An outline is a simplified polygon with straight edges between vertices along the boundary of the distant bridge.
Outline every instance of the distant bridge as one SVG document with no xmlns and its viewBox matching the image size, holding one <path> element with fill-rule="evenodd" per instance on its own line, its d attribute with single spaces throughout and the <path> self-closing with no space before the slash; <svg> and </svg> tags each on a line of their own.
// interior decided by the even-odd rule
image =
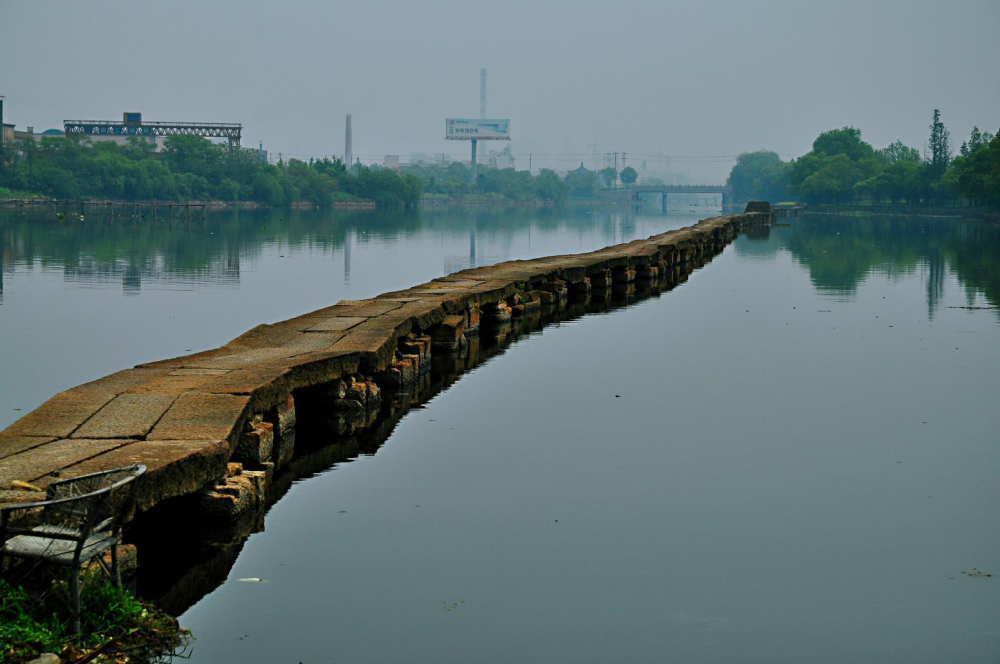
<svg viewBox="0 0 1000 664">
<path fill-rule="evenodd" d="M 723 205 L 728 202 L 728 189 L 723 185 L 641 185 L 633 188 L 633 193 L 636 200 L 648 202 L 650 197 L 657 194 L 661 196 L 661 210 L 666 212 L 668 194 L 713 194 L 721 196 Z"/>
<path fill-rule="evenodd" d="M 134 121 L 76 120 L 64 120 L 64 128 L 66 135 L 125 136 L 143 136 L 152 137 L 157 136 L 190 135 L 226 138 L 232 148 L 240 145 L 242 125 L 237 123 L 151 122 L 144 122 L 140 118 Z"/>
</svg>

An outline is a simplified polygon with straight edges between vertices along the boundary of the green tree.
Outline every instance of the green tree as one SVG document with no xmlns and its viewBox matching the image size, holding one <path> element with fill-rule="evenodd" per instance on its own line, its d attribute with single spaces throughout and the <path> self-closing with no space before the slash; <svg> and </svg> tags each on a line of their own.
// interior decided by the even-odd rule
<svg viewBox="0 0 1000 664">
<path fill-rule="evenodd" d="M 782 161 L 777 153 L 770 151 L 759 151 L 740 154 L 727 179 L 726 186 L 733 200 L 741 202 L 752 200 L 764 200 L 775 202 L 788 200 L 790 196 L 788 179 L 791 165 L 787 162 Z"/>
<path fill-rule="evenodd" d="M 613 188 L 618 180 L 618 173 L 614 166 L 609 166 L 599 170 L 599 177 L 604 184 L 605 188 Z"/>
<path fill-rule="evenodd" d="M 558 203 L 564 202 L 568 193 L 568 188 L 565 182 L 558 177 L 555 172 L 549 169 L 541 169 L 538 176 L 535 179 L 535 189 L 538 197 L 543 200 Z"/>
<path fill-rule="evenodd" d="M 876 151 L 877 156 L 884 164 L 894 164 L 903 161 L 918 163 L 921 161 L 920 151 L 915 148 L 909 147 L 897 140 L 885 148 Z"/>
<path fill-rule="evenodd" d="M 623 184 L 625 184 L 626 188 L 635 183 L 638 177 L 638 172 L 633 167 L 629 166 L 622 170 L 619 176 Z"/>
<path fill-rule="evenodd" d="M 951 152 L 949 144 L 949 132 L 940 119 L 940 110 L 934 109 L 930 127 L 929 148 L 931 152 L 929 163 L 931 176 L 936 180 L 941 178 L 947 168 L 951 158 Z"/>
<path fill-rule="evenodd" d="M 833 156 L 843 154 L 853 161 L 858 161 L 864 158 L 874 156 L 874 151 L 871 145 L 861 139 L 861 130 L 853 127 L 848 126 L 842 128 L 821 133 L 813 142 L 812 151 L 816 155 Z"/>
</svg>

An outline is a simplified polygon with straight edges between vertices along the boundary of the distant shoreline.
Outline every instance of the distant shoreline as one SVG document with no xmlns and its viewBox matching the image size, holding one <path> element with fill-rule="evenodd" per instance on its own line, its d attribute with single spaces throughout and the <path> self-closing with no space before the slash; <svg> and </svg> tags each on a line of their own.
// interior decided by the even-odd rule
<svg viewBox="0 0 1000 664">
<path fill-rule="evenodd" d="M 823 204 L 806 206 L 805 212 L 810 213 L 862 216 L 872 215 L 889 216 L 904 216 L 934 218 L 951 218 L 974 219 L 986 221 L 1000 221 L 1000 210 L 993 210 L 981 207 L 919 206 L 921 205 L 850 205 Z"/>
</svg>

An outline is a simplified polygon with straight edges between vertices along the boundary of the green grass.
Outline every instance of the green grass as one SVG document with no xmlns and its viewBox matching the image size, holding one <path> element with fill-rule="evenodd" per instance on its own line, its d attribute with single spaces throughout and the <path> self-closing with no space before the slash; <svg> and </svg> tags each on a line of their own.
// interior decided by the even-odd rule
<svg viewBox="0 0 1000 664">
<path fill-rule="evenodd" d="M 13 663 L 27 661 L 49 651 L 74 659 L 100 648 L 107 654 L 136 648 L 166 651 L 181 643 L 187 633 L 180 629 L 174 619 L 138 600 L 127 591 L 114 586 L 105 579 L 92 574 L 84 579 L 81 588 L 81 633 L 74 635 L 69 606 L 59 595 L 67 585 L 65 581 L 58 582 L 42 597 L 34 597 L 25 589 L 0 579 L 0 661 Z"/>
<path fill-rule="evenodd" d="M 40 194 L 30 192 L 14 190 L 4 187 L 0 187 L 0 199 L 5 198 L 43 198 Z"/>
</svg>

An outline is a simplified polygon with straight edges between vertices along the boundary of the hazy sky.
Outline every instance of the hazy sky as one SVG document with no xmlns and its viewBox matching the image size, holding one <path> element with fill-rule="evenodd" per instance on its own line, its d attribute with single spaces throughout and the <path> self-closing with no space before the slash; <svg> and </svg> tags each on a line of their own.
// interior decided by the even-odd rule
<svg viewBox="0 0 1000 664">
<path fill-rule="evenodd" d="M 899 139 L 922 150 L 933 108 L 938 107 L 957 147 L 975 124 L 995 132 L 1000 124 L 1000 0 L 781 2 L 726 1 L 668 2 L 506 0 L 502 2 L 388 0 L 247 2 L 234 0 L 149 2 L 119 1 L 64 2 L 0 0 L 0 95 L 6 95 L 5 121 L 41 129 L 61 126 L 64 119 L 120 119 L 123 110 L 140 110 L 148 120 L 241 122 L 245 144 L 297 156 L 343 154 L 344 114 L 353 113 L 355 153 L 365 161 L 381 161 L 381 155 L 443 152 L 467 158 L 467 145 L 443 140 L 445 117 L 479 116 L 479 68 L 488 68 L 488 116 L 510 118 L 518 167 L 525 168 L 529 151 L 535 166 L 576 167 L 579 153 L 614 151 L 677 156 L 668 168 L 696 179 L 722 182 L 732 163 L 729 159 L 690 161 L 680 157 L 722 157 L 764 147 L 790 157 L 806 152 L 818 132 L 852 123 L 877 147 Z"/>
</svg>

